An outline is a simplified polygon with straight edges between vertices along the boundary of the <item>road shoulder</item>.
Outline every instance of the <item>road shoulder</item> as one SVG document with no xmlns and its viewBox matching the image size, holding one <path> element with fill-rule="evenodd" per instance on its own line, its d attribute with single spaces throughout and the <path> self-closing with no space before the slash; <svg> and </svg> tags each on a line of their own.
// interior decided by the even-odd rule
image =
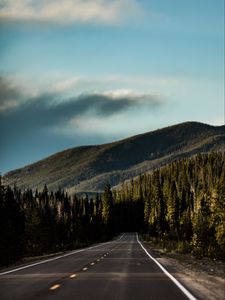
<svg viewBox="0 0 225 300">
<path fill-rule="evenodd" d="M 225 299 L 225 263 L 220 261 L 213 261 L 206 258 L 202 259 L 198 259 L 188 254 L 169 253 L 165 253 L 162 249 L 155 249 L 147 242 L 142 242 L 143 244 L 153 257 L 155 257 L 159 263 L 163 265 L 170 273 L 192 293 L 199 299 L 210 300 L 221 300 Z"/>
</svg>

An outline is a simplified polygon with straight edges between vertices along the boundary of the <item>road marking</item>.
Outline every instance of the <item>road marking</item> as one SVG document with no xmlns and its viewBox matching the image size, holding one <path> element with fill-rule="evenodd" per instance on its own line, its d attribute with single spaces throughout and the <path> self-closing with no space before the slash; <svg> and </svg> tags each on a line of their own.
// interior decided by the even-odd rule
<svg viewBox="0 0 225 300">
<path fill-rule="evenodd" d="M 95 263 L 93 262 L 89 264 L 93 266 Z"/>
<path fill-rule="evenodd" d="M 101 259 L 97 259 L 98 263 L 100 260 Z"/>
<path fill-rule="evenodd" d="M 52 286 L 49 290 L 54 290 L 60 288 L 60 284 L 56 284 Z"/>
<path fill-rule="evenodd" d="M 179 281 L 164 268 L 154 257 L 152 257 L 140 241 L 138 237 L 138 236 L 137 232 L 136 235 L 137 241 L 145 252 L 149 257 L 150 259 L 154 261 L 163 272 L 168 276 L 181 291 L 186 295 L 189 300 L 197 300 L 197 298 L 192 295 Z"/>
<path fill-rule="evenodd" d="M 89 268 L 86 267 L 85 266 L 82 270 L 83 271 L 85 271 Z"/>
<path fill-rule="evenodd" d="M 70 278 L 74 278 L 78 275 L 75 274 L 72 274 L 71 273 Z"/>
<path fill-rule="evenodd" d="M 32 267 L 49 262 L 56 260 L 72 255 L 92 249 L 106 245 L 111 243 L 116 242 L 122 239 L 125 233 L 122 235 L 116 240 L 108 242 L 98 245 L 93 246 L 86 248 L 78 250 L 76 250 L 72 252 L 62 255 L 49 259 L 41 261 L 25 266 L 14 269 L 0 273 L 0 277 L 1 276 L 12 273 L 18 271 L 28 268 Z"/>
</svg>

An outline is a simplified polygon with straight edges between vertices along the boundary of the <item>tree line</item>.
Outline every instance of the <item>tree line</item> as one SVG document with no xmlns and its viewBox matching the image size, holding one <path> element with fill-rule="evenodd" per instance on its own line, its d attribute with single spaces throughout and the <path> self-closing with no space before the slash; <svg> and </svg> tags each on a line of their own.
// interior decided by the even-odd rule
<svg viewBox="0 0 225 300">
<path fill-rule="evenodd" d="M 16 187 L 12 188 L 4 185 L 0 177 L 0 265 L 9 264 L 25 256 L 32 256 L 67 250 L 85 246 L 95 242 L 105 241 L 120 232 L 129 231 L 137 231 L 143 233 L 147 237 L 153 237 L 165 243 L 172 241 L 178 246 L 179 250 L 191 252 L 197 255 L 225 258 L 225 155 L 221 153 L 200 154 L 192 158 L 180 160 L 152 172 L 144 174 L 112 189 L 107 184 L 102 195 L 78 197 L 77 195 L 70 196 L 62 189 L 52 193 L 45 185 L 42 191 L 27 189 L 22 191 Z"/>
<path fill-rule="evenodd" d="M 79 198 L 75 195 L 72 197 L 67 195 L 63 190 L 59 190 L 54 193 L 48 191 L 46 185 L 41 192 L 37 191 L 33 192 L 30 188 L 22 192 L 22 191 L 16 187 L 12 188 L 4 186 L 1 180 L 0 191 L 0 234 L 1 238 L 0 249 L 0 265 L 6 265 L 25 256 L 32 256 L 67 250 L 88 245 L 88 244 L 105 240 L 111 237 L 112 233 L 107 229 L 107 211 L 104 199 L 105 196 L 92 198 L 84 197 Z"/>
<path fill-rule="evenodd" d="M 93 197 L 83 196 L 85 197 L 70 196 L 62 190 L 54 192 L 48 190 L 46 184 L 42 191 L 33 191 L 29 189 L 22 191 L 16 187 L 12 188 L 3 184 L 0 177 L 0 235 L 1 239 L 0 248 L 0 265 L 6 265 L 11 263 L 24 257 L 35 256 L 63 251 L 86 246 L 92 243 L 105 241 L 113 237 L 117 233 L 131 229 L 136 230 L 134 224 L 138 224 L 138 221 L 134 221 L 138 216 L 135 209 L 130 206 L 123 203 L 115 203 L 112 194 L 110 185 L 106 185 L 104 193 Z M 139 201 L 134 203 L 135 208 L 140 206 Z"/>
</svg>

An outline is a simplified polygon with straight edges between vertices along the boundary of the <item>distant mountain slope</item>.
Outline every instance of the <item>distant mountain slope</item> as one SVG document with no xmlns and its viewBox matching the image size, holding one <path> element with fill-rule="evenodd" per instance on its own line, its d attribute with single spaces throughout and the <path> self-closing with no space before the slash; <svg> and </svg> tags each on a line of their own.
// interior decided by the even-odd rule
<svg viewBox="0 0 225 300">
<path fill-rule="evenodd" d="M 8 172 L 3 178 L 8 184 L 12 185 L 16 183 L 20 188 L 43 188 L 44 184 L 48 185 L 49 189 L 66 188 L 70 191 L 83 192 L 101 192 L 106 182 L 108 182 L 112 185 L 118 184 L 124 180 L 161 166 L 167 163 L 184 157 L 188 157 L 200 152 L 219 151 L 225 151 L 225 126 L 212 126 L 196 122 L 187 122 L 154 131 L 134 136 L 114 143 L 92 146 L 77 147 L 60 152 L 23 168 Z"/>
</svg>

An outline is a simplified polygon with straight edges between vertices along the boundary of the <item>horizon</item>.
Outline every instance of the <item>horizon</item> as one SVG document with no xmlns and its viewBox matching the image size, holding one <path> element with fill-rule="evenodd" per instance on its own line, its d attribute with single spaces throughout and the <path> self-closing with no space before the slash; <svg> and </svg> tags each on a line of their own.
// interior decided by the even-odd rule
<svg viewBox="0 0 225 300">
<path fill-rule="evenodd" d="M 224 0 L 214 2 L 210 0 L 189 1 L 145 0 L 117 0 L 71 1 L 66 0 L 58 1 L 4 1 L 0 1 L 0 63 L 0 124 L 1 128 L 0 171 L 2 175 L 11 170 L 17 169 L 69 148 L 87 145 L 95 145 L 107 143 L 192 120 L 214 126 L 224 126 Z"/>
</svg>

